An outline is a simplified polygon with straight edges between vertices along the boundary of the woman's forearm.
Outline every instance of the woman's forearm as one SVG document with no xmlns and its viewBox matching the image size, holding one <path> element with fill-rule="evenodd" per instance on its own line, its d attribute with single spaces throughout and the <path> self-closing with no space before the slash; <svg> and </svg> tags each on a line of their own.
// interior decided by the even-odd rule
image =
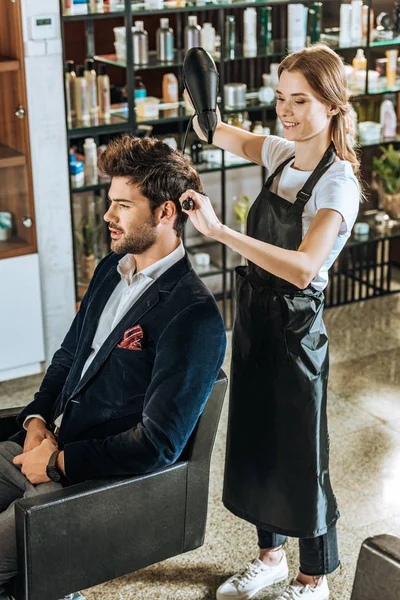
<svg viewBox="0 0 400 600">
<path fill-rule="evenodd" d="M 222 224 L 217 233 L 212 237 L 240 254 L 253 263 L 272 274 L 289 282 L 301 289 L 305 289 L 308 286 L 314 275 L 312 266 L 308 257 L 304 252 L 288 250 L 255 239 L 231 229 Z"/>
</svg>

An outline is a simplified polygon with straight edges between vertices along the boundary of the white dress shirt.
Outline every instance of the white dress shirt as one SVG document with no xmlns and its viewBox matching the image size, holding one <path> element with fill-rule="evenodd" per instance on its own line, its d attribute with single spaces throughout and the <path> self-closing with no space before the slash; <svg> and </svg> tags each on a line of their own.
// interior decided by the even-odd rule
<svg viewBox="0 0 400 600">
<path fill-rule="evenodd" d="M 105 341 L 121 320 L 148 288 L 166 271 L 185 256 L 185 251 L 182 241 L 179 246 L 168 255 L 136 274 L 136 262 L 133 254 L 126 254 L 118 263 L 117 269 L 121 277 L 120 281 L 116 286 L 102 312 L 92 343 L 91 352 L 82 369 L 81 378 L 90 366 Z M 46 421 L 41 415 L 31 414 L 25 419 L 23 426 L 26 430 L 27 420 L 36 417 Z M 61 413 L 55 421 L 55 426 L 60 427 L 63 415 Z"/>
</svg>

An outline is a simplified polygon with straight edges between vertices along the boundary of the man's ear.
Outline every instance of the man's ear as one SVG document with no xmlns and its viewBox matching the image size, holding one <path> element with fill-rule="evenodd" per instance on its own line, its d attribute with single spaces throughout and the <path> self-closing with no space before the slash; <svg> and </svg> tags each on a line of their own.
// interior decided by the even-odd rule
<svg viewBox="0 0 400 600">
<path fill-rule="evenodd" d="M 161 205 L 161 210 L 159 218 L 160 218 L 160 222 L 167 222 L 172 220 L 176 218 L 177 213 L 177 209 L 175 204 L 172 200 L 168 200 Z"/>
</svg>

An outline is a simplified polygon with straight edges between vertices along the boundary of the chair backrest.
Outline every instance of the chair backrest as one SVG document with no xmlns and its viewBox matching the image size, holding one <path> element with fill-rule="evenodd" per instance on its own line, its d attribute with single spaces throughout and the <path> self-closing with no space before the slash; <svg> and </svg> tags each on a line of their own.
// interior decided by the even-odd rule
<svg viewBox="0 0 400 600">
<path fill-rule="evenodd" d="M 188 478 L 185 535 L 184 550 L 186 551 L 201 546 L 204 541 L 207 514 L 209 479 L 209 469 L 211 457 L 227 386 L 227 378 L 225 373 L 221 370 L 202 414 L 183 455 L 188 461 Z"/>
<path fill-rule="evenodd" d="M 400 538 L 389 534 L 382 534 L 367 539 L 363 542 L 358 559 L 356 573 L 352 591 L 351 600 L 398 600 L 400 596 Z"/>
</svg>

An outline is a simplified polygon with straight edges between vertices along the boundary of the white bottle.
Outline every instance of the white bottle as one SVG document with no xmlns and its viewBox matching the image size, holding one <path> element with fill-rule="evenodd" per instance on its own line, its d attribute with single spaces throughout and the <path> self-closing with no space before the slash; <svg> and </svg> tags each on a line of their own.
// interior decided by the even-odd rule
<svg viewBox="0 0 400 600">
<path fill-rule="evenodd" d="M 290 4 L 288 7 L 288 48 L 289 52 L 294 52 L 303 49 L 306 45 L 306 16 L 307 12 L 305 6 L 302 4 Z"/>
<path fill-rule="evenodd" d="M 90 58 L 85 60 L 85 77 L 87 84 L 88 104 L 90 116 L 96 116 L 98 112 L 97 89 L 97 74 L 95 68 L 95 63 L 94 59 Z"/>
<path fill-rule="evenodd" d="M 340 4 L 340 21 L 339 44 L 342 47 L 347 47 L 351 45 L 351 41 L 352 37 L 351 32 L 351 22 L 352 6 L 349 4 Z"/>
<path fill-rule="evenodd" d="M 382 138 L 391 138 L 396 136 L 397 130 L 397 118 L 395 109 L 393 103 L 389 100 L 384 100 L 381 105 L 380 110 L 380 121 L 382 128 Z"/>
<path fill-rule="evenodd" d="M 108 75 L 106 72 L 106 65 L 102 64 L 99 68 L 99 74 L 97 78 L 98 97 L 99 113 L 100 118 L 103 119 L 106 124 L 110 122 L 110 80 Z"/>
<path fill-rule="evenodd" d="M 262 76 L 263 84 L 258 93 L 258 97 L 261 102 L 267 104 L 273 104 L 275 97 L 275 92 L 270 83 L 271 79 L 269 75 L 264 73 Z"/>
<path fill-rule="evenodd" d="M 200 38 L 201 46 L 207 51 L 212 54 L 214 53 L 215 45 L 215 30 L 211 23 L 204 23 L 200 33 Z"/>
<path fill-rule="evenodd" d="M 244 18 L 244 31 L 243 52 L 244 57 L 253 57 L 257 55 L 257 16 L 256 9 L 252 7 L 249 7 L 245 9 L 243 14 Z"/>
<path fill-rule="evenodd" d="M 84 175 L 85 173 L 85 185 L 96 185 L 98 182 L 97 155 L 97 147 L 95 142 L 93 138 L 85 138 L 84 146 L 83 146 L 85 158 Z"/>
<path fill-rule="evenodd" d="M 351 7 L 351 39 L 353 44 L 358 44 L 362 42 L 362 12 L 363 0 L 352 0 Z"/>
<path fill-rule="evenodd" d="M 84 74 L 84 69 L 83 65 L 79 65 L 76 70 L 75 87 L 75 104 L 77 121 L 78 121 L 80 125 L 89 125 L 90 121 L 90 118 L 88 106 L 88 102 L 87 83 Z"/>
</svg>

